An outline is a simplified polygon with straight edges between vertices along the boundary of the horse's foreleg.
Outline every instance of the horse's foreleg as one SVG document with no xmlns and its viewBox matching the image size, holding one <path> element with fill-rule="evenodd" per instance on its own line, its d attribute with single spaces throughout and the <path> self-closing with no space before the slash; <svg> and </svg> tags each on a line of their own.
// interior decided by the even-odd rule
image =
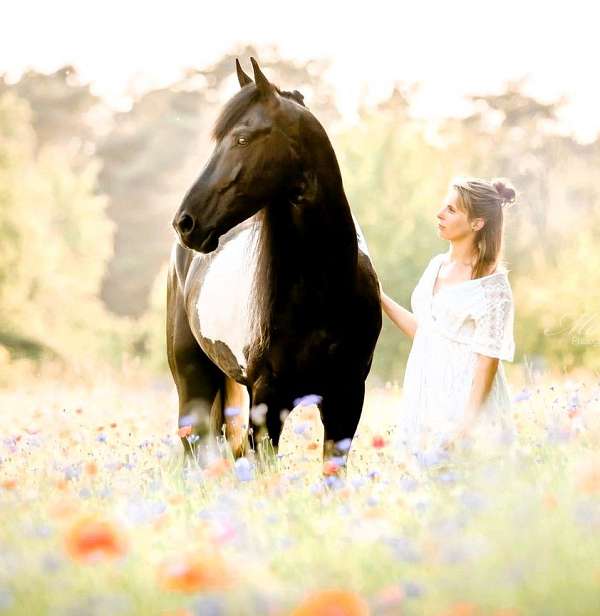
<svg viewBox="0 0 600 616">
<path fill-rule="evenodd" d="M 330 389 L 329 393 L 324 396 L 320 406 L 325 432 L 325 439 L 337 442 L 347 438 L 353 439 L 361 416 L 365 393 L 365 385 L 363 380 L 358 380 L 351 384 L 340 382 L 339 387 Z"/>
<path fill-rule="evenodd" d="M 211 410 L 217 394 L 224 385 L 224 375 L 204 353 L 193 336 L 184 307 L 183 297 L 179 288 L 174 267 L 169 271 L 167 295 L 167 352 L 170 369 L 177 389 L 179 401 L 179 417 L 180 425 L 187 424 L 192 426 L 192 433 L 203 437 L 209 434 Z M 188 439 L 185 435 L 182 440 L 186 454 L 192 453 Z"/>
<path fill-rule="evenodd" d="M 233 452 L 236 457 L 240 456 L 244 451 L 246 444 L 246 437 L 248 432 L 249 420 L 250 398 L 246 387 L 238 383 L 233 379 L 229 377 L 225 377 L 225 400 L 224 404 L 226 433 L 227 438 Z"/>
</svg>

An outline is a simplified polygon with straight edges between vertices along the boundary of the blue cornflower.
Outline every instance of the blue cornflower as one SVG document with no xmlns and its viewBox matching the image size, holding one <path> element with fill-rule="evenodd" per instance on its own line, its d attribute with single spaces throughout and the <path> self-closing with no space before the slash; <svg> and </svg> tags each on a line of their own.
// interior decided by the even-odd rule
<svg viewBox="0 0 600 616">
<path fill-rule="evenodd" d="M 232 417 L 236 416 L 240 414 L 240 410 L 238 407 L 228 406 L 230 407 L 226 407 L 224 413 L 226 418 L 227 417 Z"/>
<path fill-rule="evenodd" d="M 298 424 L 294 427 L 294 433 L 300 435 L 304 434 L 310 427 L 310 424 L 307 422 L 303 422 Z"/>
<path fill-rule="evenodd" d="M 322 400 L 322 396 L 315 394 L 310 394 L 295 399 L 293 402 L 293 407 L 300 406 L 308 406 L 314 404 L 318 405 Z"/>
<path fill-rule="evenodd" d="M 410 581 L 408 581 L 403 584 L 405 595 L 409 598 L 416 598 L 422 596 L 424 593 L 424 588 L 420 584 Z"/>
<path fill-rule="evenodd" d="M 185 427 L 192 426 L 196 424 L 198 419 L 196 413 L 191 413 L 186 415 L 179 418 L 178 427 L 180 428 Z"/>
<path fill-rule="evenodd" d="M 531 397 L 531 393 L 528 389 L 523 389 L 513 397 L 513 402 L 517 403 L 528 399 Z"/>
<path fill-rule="evenodd" d="M 79 479 L 81 472 L 81 468 L 76 465 L 71 465 L 64 468 L 64 474 L 66 480 L 70 480 Z"/>
<path fill-rule="evenodd" d="M 335 447 L 341 452 L 347 452 L 350 448 L 352 441 L 352 439 L 348 438 L 346 438 L 335 443 Z"/>
<path fill-rule="evenodd" d="M 236 476 L 238 480 L 244 482 L 249 481 L 253 479 L 253 471 L 252 466 L 249 460 L 244 457 L 242 457 L 236 460 L 234 469 Z"/>
</svg>

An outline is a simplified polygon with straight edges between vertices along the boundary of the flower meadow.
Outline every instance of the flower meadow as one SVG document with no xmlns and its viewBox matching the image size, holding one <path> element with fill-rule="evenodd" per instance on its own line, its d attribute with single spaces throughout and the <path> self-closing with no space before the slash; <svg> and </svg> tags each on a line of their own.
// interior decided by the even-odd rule
<svg viewBox="0 0 600 616">
<path fill-rule="evenodd" d="M 0 614 L 82 614 L 346 616 L 411 614 L 444 616 L 600 614 L 600 380 L 591 374 L 576 378 L 538 377 L 512 389 L 516 438 L 499 443 L 479 441 L 448 453 L 429 451 L 415 458 L 401 451 L 393 430 L 401 393 L 397 387 L 369 390 L 356 441 L 336 443 L 322 459 L 322 429 L 314 399 L 303 399 L 286 419 L 278 453 L 259 435 L 245 456 L 234 460 L 225 441 L 210 449 L 178 425 L 176 397 L 169 382 L 99 375 L 91 382 L 39 378 L 13 384 L 0 391 Z M 181 436 L 192 439 L 200 463 L 183 465 Z"/>
</svg>

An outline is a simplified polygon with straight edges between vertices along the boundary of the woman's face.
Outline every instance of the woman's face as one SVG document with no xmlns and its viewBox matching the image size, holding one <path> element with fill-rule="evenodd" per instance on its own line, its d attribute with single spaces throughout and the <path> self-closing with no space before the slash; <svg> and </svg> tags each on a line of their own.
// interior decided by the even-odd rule
<svg viewBox="0 0 600 616">
<path fill-rule="evenodd" d="M 458 205 L 458 193 L 455 188 L 450 188 L 443 202 L 443 207 L 437 212 L 438 226 L 438 233 L 441 238 L 450 241 L 460 240 L 466 237 L 475 235 L 475 231 L 471 226 L 472 222 L 468 220 L 466 212 L 460 209 Z"/>
</svg>

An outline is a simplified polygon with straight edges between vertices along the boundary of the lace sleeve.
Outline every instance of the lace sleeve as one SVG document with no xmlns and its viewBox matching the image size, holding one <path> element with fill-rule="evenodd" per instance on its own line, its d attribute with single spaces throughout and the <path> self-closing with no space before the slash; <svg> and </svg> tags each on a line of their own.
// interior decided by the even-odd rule
<svg viewBox="0 0 600 616">
<path fill-rule="evenodd" d="M 473 337 L 473 350 L 480 354 L 513 362 L 515 346 L 513 333 L 514 323 L 514 304 L 510 285 L 507 278 L 503 276 L 493 276 L 482 281 L 483 293 L 479 314 L 475 317 L 475 329 Z"/>
</svg>

